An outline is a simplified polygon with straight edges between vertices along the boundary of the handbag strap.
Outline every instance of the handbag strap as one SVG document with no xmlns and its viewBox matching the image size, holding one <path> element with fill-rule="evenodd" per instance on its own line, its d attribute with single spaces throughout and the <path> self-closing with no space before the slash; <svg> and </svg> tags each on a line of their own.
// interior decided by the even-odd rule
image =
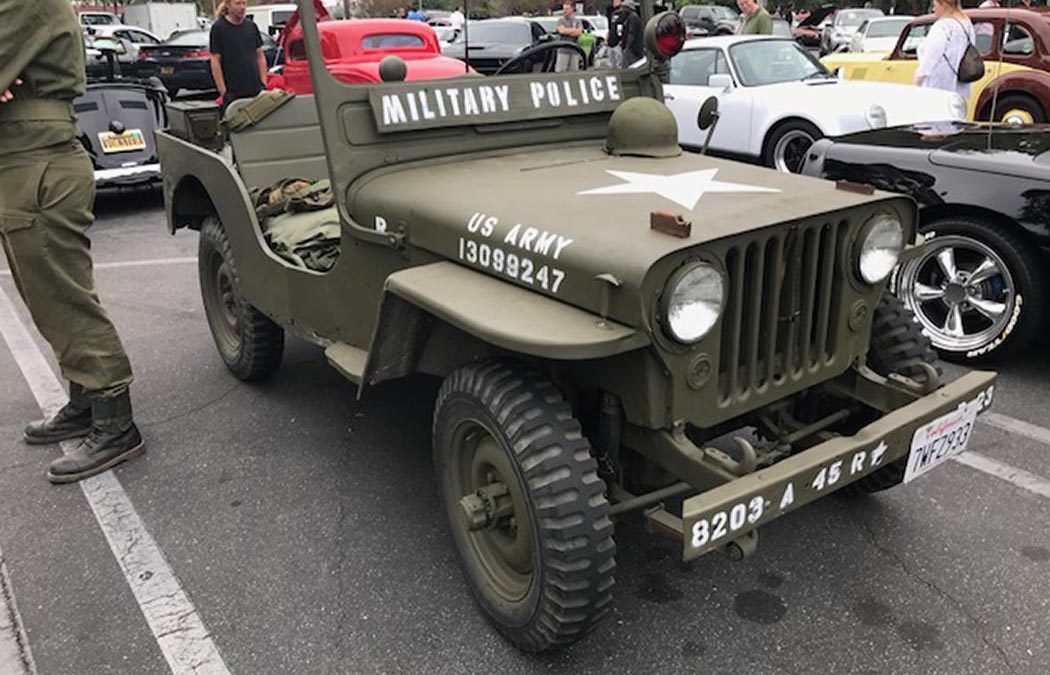
<svg viewBox="0 0 1050 675">
<path fill-rule="evenodd" d="M 969 34 L 966 30 L 965 27 L 959 19 L 955 17 L 951 17 L 955 22 L 959 24 L 963 31 L 967 41 L 968 48 L 974 46 L 975 42 L 971 41 Z M 949 66 L 958 81 L 959 75 L 959 67 L 952 67 L 951 63 L 947 58 L 946 54 L 942 53 L 942 57 Z M 966 54 L 966 50 L 964 49 L 963 54 L 960 58 L 960 66 Z M 950 43 L 950 34 L 947 39 Z"/>
</svg>

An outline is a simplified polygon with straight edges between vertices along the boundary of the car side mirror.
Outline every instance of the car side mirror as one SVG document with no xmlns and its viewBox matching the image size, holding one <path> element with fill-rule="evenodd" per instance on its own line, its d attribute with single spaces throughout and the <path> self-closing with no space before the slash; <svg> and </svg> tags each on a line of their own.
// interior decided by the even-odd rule
<svg viewBox="0 0 1050 675">
<path fill-rule="evenodd" d="M 734 83 L 731 75 L 723 73 L 709 75 L 708 85 L 709 87 L 722 90 L 728 92 L 734 88 Z"/>
<path fill-rule="evenodd" d="M 537 42 L 541 43 L 553 41 L 555 39 L 555 35 L 550 33 L 544 33 L 538 37 Z"/>
</svg>

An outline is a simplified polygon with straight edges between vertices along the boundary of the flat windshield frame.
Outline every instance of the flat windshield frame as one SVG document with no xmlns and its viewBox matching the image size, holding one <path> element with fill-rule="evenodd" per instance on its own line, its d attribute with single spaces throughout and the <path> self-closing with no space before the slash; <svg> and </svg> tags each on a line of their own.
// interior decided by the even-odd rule
<svg viewBox="0 0 1050 675">
<path fill-rule="evenodd" d="M 818 60 L 803 47 L 793 40 L 787 39 L 762 39 L 744 41 L 731 45 L 728 50 L 730 60 L 734 71 L 743 86 L 763 86 L 814 78 L 819 74 L 826 78 L 834 77 Z M 777 49 L 798 58 L 799 68 L 793 72 L 781 68 L 778 74 L 774 63 L 768 57 Z M 760 66 L 768 70 L 763 76 L 759 71 Z M 805 71 L 800 67 L 809 64 L 812 68 Z"/>
</svg>

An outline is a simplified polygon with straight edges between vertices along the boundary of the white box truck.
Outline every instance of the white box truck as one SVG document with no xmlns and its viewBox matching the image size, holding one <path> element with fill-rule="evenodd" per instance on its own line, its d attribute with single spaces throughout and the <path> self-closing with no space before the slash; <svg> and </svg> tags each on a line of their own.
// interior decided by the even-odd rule
<svg viewBox="0 0 1050 675">
<path fill-rule="evenodd" d="M 166 39 L 174 32 L 180 30 L 189 30 L 199 28 L 197 17 L 197 7 L 195 2 L 136 2 L 132 1 L 125 5 L 124 12 L 124 20 L 126 24 L 145 28 L 162 39 Z"/>
</svg>

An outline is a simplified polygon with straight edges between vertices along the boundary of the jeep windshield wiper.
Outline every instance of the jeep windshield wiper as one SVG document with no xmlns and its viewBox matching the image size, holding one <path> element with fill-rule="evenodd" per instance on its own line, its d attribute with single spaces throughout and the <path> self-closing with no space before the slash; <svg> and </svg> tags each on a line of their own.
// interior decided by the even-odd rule
<svg viewBox="0 0 1050 675">
<path fill-rule="evenodd" d="M 823 79 L 832 76 L 824 71 L 817 70 L 801 78 L 801 81 L 804 81 L 818 77 Z"/>
</svg>

